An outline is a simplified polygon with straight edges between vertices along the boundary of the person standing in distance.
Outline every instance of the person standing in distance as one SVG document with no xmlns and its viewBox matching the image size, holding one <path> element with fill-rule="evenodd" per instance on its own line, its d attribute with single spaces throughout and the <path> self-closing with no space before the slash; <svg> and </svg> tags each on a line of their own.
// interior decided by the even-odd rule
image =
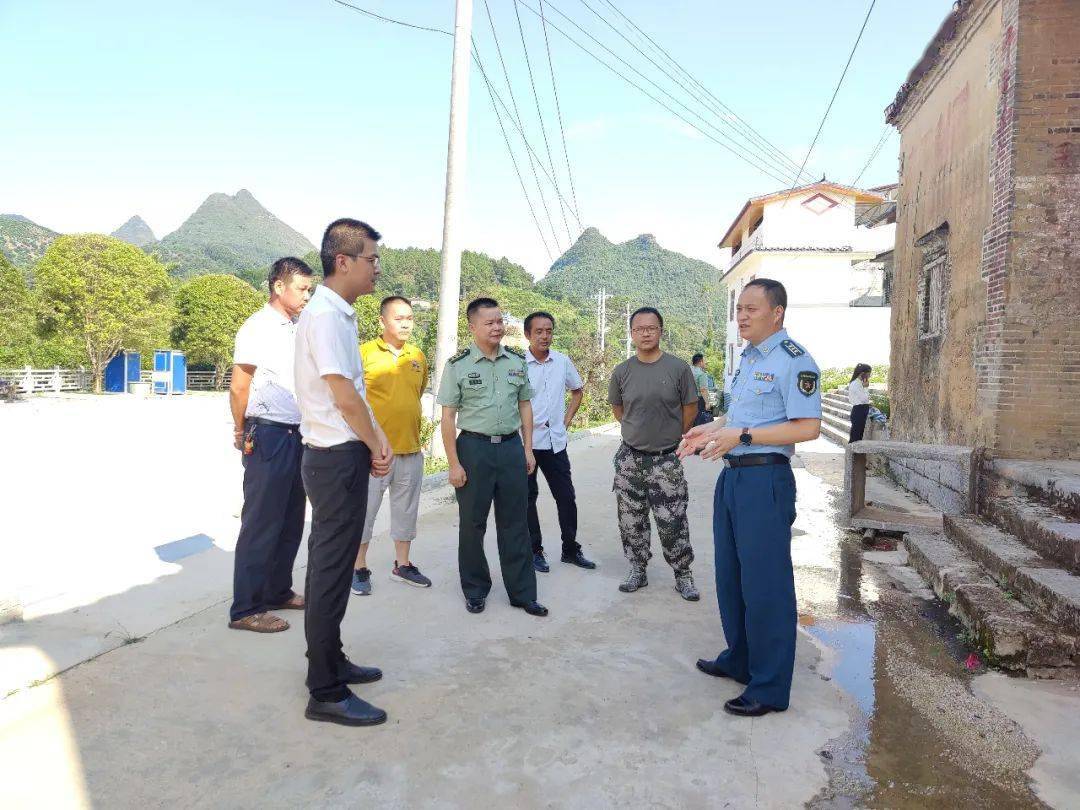
<svg viewBox="0 0 1080 810">
<path fill-rule="evenodd" d="M 242 452 L 244 504 L 234 558 L 234 595 L 228 627 L 263 633 L 279 632 L 288 629 L 290 623 L 268 611 L 285 609 L 304 610 L 304 598 L 292 590 L 292 571 L 304 528 L 306 501 L 301 474 L 302 443 L 299 430 L 300 414 L 296 401 L 293 369 L 297 319 L 311 297 L 313 272 L 302 260 L 290 257 L 275 260 L 268 277 L 270 301 L 245 321 L 236 335 L 230 393 L 230 406 L 234 422 L 234 446 Z"/>
<path fill-rule="evenodd" d="M 524 320 L 524 333 L 530 344 L 525 353 L 530 385 L 533 390 L 532 406 L 533 424 L 533 452 L 537 465 L 528 478 L 528 524 L 532 545 L 534 569 L 546 573 L 550 568 L 544 555 L 541 530 L 536 505 L 539 493 L 538 471 L 543 473 L 556 504 L 562 543 L 561 561 L 586 569 L 595 569 L 596 564 L 585 557 L 577 540 L 577 506 L 567 449 L 567 430 L 582 401 L 583 383 L 579 373 L 568 356 L 551 348 L 555 323 L 554 315 L 542 311 L 529 314 Z M 571 394 L 568 407 L 565 394 L 568 390 Z"/>
<path fill-rule="evenodd" d="M 796 486 L 790 463 L 796 443 L 816 439 L 820 433 L 821 403 L 818 366 L 804 348 L 790 338 L 783 325 L 788 296 L 781 282 L 758 277 L 745 286 L 736 305 L 739 334 L 747 343 L 731 385 L 732 402 L 726 420 L 692 428 L 679 446 L 680 457 L 700 451 L 703 459 L 725 458 L 725 465 L 715 487 L 713 517 L 717 595 L 727 649 L 713 659 L 699 659 L 697 668 L 708 675 L 732 679 L 746 686 L 741 695 L 725 703 L 725 711 L 740 716 L 757 716 L 788 708 L 795 656 L 797 612 L 791 556 L 791 527 L 795 518 Z"/>
<path fill-rule="evenodd" d="M 666 560 L 675 573 L 675 588 L 686 601 L 697 601 L 700 597 L 690 569 L 694 558 L 687 519 L 688 489 L 681 461 L 675 452 L 684 432 L 692 425 L 697 413 L 698 392 L 689 364 L 659 348 L 664 326 L 661 314 L 653 307 L 642 307 L 632 314 L 629 321 L 636 354 L 614 368 L 609 384 L 608 400 L 621 427 L 622 442 L 614 458 L 618 520 L 625 556 L 631 567 L 619 590 L 630 593 L 648 585 L 646 569 L 651 558 L 649 512 L 651 508 Z"/>
<path fill-rule="evenodd" d="M 704 355 L 696 352 L 691 358 L 691 367 L 698 394 L 698 412 L 695 418 L 695 424 L 702 424 L 713 420 L 709 405 L 710 391 L 713 386 L 711 378 L 705 368 Z"/>
<path fill-rule="evenodd" d="M 370 478 L 368 489 L 368 500 L 363 534 L 353 576 L 352 591 L 358 595 L 369 595 L 371 591 L 371 573 L 367 566 L 367 552 L 375 521 L 386 490 L 390 492 L 391 534 L 395 548 L 395 563 L 390 578 L 420 588 L 431 587 L 431 582 L 410 559 L 411 542 L 415 539 L 419 503 L 424 471 L 424 459 L 420 443 L 421 397 L 428 378 L 428 367 L 425 355 L 418 347 L 407 342 L 413 331 L 414 315 L 410 300 L 395 294 L 383 299 L 380 306 L 381 336 L 363 344 L 361 350 L 367 396 L 377 423 L 387 435 L 394 457 L 390 475 Z"/>
<path fill-rule="evenodd" d="M 546 616 L 549 610 L 537 601 L 536 573 L 531 561 L 531 546 L 526 517 L 528 502 L 528 476 L 537 466 L 532 451 L 533 416 L 530 401 L 532 394 L 523 353 L 501 345 L 505 323 L 497 300 L 480 297 L 467 304 L 466 315 L 473 342 L 445 363 L 437 400 L 442 407 L 441 434 L 449 465 L 449 481 L 456 489 L 459 512 L 459 572 L 468 612 L 482 613 L 492 584 L 483 544 L 490 508 L 494 500 L 498 551 L 504 584 L 511 604 L 535 616 Z"/>
<path fill-rule="evenodd" d="M 379 274 L 378 232 L 362 221 L 341 218 L 330 224 L 323 235 L 320 255 L 325 277 L 301 316 L 296 334 L 295 381 L 304 445 L 302 477 L 312 510 L 307 569 L 305 625 L 308 664 L 307 685 L 311 695 L 304 715 L 309 719 L 357 726 L 384 723 L 388 714 L 354 695 L 347 685 L 375 681 L 383 676 L 378 668 L 357 666 L 348 660 L 342 649 L 340 626 L 348 602 L 350 581 L 364 526 L 369 475 L 387 476 L 394 458 L 389 443 L 367 405 L 354 300 L 372 291 Z"/>
<path fill-rule="evenodd" d="M 849 443 L 862 440 L 864 433 L 871 403 L 869 392 L 869 382 L 873 367 L 864 363 L 858 363 L 854 368 L 852 377 L 847 387 L 849 402 L 851 406 L 850 417 Z"/>
</svg>

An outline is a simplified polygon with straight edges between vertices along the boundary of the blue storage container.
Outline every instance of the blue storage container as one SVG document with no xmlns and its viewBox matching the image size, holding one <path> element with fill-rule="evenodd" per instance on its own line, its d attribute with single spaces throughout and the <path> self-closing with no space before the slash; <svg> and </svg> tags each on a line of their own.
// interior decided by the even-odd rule
<svg viewBox="0 0 1080 810">
<path fill-rule="evenodd" d="M 154 369 L 152 377 L 154 394 L 186 394 L 186 356 L 182 351 L 167 349 L 155 350 L 154 363 Z"/>
<path fill-rule="evenodd" d="M 139 382 L 140 376 L 140 354 L 136 352 L 121 351 L 108 362 L 104 374 L 104 388 L 105 392 L 122 393 L 127 392 L 129 382 Z"/>
</svg>

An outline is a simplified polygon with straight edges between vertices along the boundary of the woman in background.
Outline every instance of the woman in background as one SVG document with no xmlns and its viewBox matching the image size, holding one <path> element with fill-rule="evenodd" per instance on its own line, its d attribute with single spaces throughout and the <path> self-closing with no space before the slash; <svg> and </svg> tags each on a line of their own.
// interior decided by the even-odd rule
<svg viewBox="0 0 1080 810">
<path fill-rule="evenodd" d="M 864 363 L 860 363 L 855 366 L 852 378 L 848 385 L 848 396 L 851 407 L 849 443 L 862 440 L 870 406 L 869 385 L 869 380 L 872 369 L 870 365 Z"/>
</svg>

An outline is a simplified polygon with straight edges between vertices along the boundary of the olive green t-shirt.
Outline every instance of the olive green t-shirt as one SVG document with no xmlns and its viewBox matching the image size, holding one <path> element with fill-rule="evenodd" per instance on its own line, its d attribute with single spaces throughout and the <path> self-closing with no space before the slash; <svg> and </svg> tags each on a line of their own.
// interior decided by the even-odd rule
<svg viewBox="0 0 1080 810">
<path fill-rule="evenodd" d="M 621 427 L 622 440 L 634 449 L 657 452 L 677 446 L 683 434 L 682 406 L 697 403 L 698 393 L 690 366 L 686 361 L 665 352 L 655 363 L 644 363 L 633 356 L 614 368 L 609 384 L 608 400 L 610 404 L 622 406 L 624 412 Z"/>
</svg>

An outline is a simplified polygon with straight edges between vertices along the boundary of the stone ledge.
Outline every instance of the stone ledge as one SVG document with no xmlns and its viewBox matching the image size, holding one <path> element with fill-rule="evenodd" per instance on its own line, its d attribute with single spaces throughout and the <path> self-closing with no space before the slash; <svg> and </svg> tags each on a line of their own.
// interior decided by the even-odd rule
<svg viewBox="0 0 1080 810">
<path fill-rule="evenodd" d="M 970 464 L 975 451 L 973 447 L 965 446 L 907 443 L 909 442 L 876 440 L 863 440 L 850 445 L 853 453 L 862 454 L 883 454 L 896 457 L 954 462 L 962 464 Z"/>
</svg>

